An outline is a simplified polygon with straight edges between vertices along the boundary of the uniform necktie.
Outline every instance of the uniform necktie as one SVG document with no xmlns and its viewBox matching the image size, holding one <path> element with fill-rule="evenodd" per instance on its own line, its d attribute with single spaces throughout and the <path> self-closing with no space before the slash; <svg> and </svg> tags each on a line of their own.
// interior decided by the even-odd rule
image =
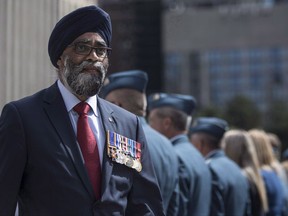
<svg viewBox="0 0 288 216">
<path fill-rule="evenodd" d="M 85 102 L 79 102 L 74 108 L 74 109 L 78 114 L 79 116 L 77 124 L 77 139 L 79 143 L 85 163 L 86 168 L 97 199 L 99 199 L 101 195 L 101 168 L 98 149 L 96 140 L 94 135 L 89 125 L 88 121 L 88 117 L 87 115 L 90 109 L 90 106 Z"/>
</svg>

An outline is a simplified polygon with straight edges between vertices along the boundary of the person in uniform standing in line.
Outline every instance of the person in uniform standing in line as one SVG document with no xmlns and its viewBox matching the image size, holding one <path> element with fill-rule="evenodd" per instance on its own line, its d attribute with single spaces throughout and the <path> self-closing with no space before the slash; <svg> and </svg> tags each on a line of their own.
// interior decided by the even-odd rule
<svg viewBox="0 0 288 216">
<path fill-rule="evenodd" d="M 148 149 L 147 144 L 139 118 L 133 114 L 98 97 L 99 90 L 103 84 L 109 63 L 108 58 L 111 42 L 112 29 L 109 15 L 97 6 L 92 5 L 80 8 L 66 15 L 56 24 L 49 39 L 48 50 L 51 62 L 57 69 L 58 79 L 52 86 L 26 98 L 6 104 L 3 109 L 0 120 L 0 216 L 14 215 L 17 201 L 19 205 L 19 215 L 87 216 L 136 215 L 164 215 L 162 200 Z"/>
<path fill-rule="evenodd" d="M 233 161 L 227 157 L 221 148 L 220 142 L 224 134 L 228 129 L 228 125 L 226 121 L 222 119 L 211 117 L 201 117 L 196 120 L 190 129 L 189 136 L 190 140 L 198 150 L 202 153 L 211 172 L 212 178 L 212 197 L 210 211 L 210 216 L 216 216 L 220 215 L 229 216 L 243 216 L 246 210 L 248 197 L 248 183 L 241 171 L 240 167 Z"/>
<path fill-rule="evenodd" d="M 149 126 L 145 118 L 147 105 L 146 92 L 145 94 L 148 81 L 148 76 L 146 72 L 139 70 L 128 70 L 130 71 L 125 71 L 114 73 L 107 77 L 103 87 L 100 92 L 100 96 L 109 101 L 133 113 L 139 117 L 146 137 L 152 160 L 155 170 L 159 185 L 163 200 L 164 209 L 167 216 L 173 215 L 177 215 L 179 198 L 178 171 L 178 161 L 171 142 L 164 136 Z"/>
<path fill-rule="evenodd" d="M 211 176 L 203 157 L 193 145 L 188 141 L 187 133 L 192 117 L 191 115 L 195 108 L 196 104 L 194 97 L 187 95 L 176 94 L 156 93 L 149 96 L 148 100 L 149 118 L 149 125 L 170 139 L 173 145 L 179 161 L 179 175 L 180 197 L 180 202 L 178 216 L 204 216 L 209 215 L 210 198 L 211 190 Z"/>
</svg>

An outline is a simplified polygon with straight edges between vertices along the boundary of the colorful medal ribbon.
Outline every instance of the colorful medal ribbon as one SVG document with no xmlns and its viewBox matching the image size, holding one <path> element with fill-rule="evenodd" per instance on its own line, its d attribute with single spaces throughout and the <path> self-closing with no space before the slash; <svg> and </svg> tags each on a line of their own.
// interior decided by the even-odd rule
<svg viewBox="0 0 288 216">
<path fill-rule="evenodd" d="M 138 171 L 139 173 L 142 169 L 141 160 L 141 145 L 140 143 L 121 135 L 111 131 L 107 131 L 107 141 L 108 139 L 107 148 L 107 153 L 110 158 L 114 161 L 118 163 L 123 164 Z"/>
</svg>

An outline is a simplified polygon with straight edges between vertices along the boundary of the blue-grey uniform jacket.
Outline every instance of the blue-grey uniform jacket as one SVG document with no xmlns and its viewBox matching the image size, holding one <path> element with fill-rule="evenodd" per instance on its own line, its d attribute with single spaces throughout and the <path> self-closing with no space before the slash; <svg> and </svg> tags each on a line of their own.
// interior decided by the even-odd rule
<svg viewBox="0 0 288 216">
<path fill-rule="evenodd" d="M 212 179 L 212 198 L 210 216 L 220 216 L 218 215 L 227 216 L 243 216 L 245 211 L 248 197 L 248 184 L 246 179 L 242 173 L 238 165 L 227 157 L 222 150 L 216 150 L 208 154 L 206 158 L 206 162 L 211 171 Z"/>
<path fill-rule="evenodd" d="M 171 140 L 174 147 L 179 160 L 179 175 L 180 197 L 180 202 L 178 216 L 205 216 L 209 215 L 210 198 L 211 190 L 211 176 L 208 168 L 203 157 L 200 153 L 189 141 L 187 135 L 183 134 L 172 138 Z"/>
<path fill-rule="evenodd" d="M 179 202 L 179 195 L 178 172 L 178 160 L 174 149 L 170 140 L 147 124 L 146 120 L 141 116 L 140 119 L 148 145 L 148 147 L 154 167 L 161 193 L 163 201 L 164 209 L 167 216 L 177 215 Z"/>
</svg>

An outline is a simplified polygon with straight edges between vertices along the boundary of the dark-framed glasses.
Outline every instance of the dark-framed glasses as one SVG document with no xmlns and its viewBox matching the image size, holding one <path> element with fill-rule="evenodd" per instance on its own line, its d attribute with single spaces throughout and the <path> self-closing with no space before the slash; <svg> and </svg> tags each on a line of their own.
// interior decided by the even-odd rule
<svg viewBox="0 0 288 216">
<path fill-rule="evenodd" d="M 92 52 L 90 51 L 95 50 L 96 54 L 99 59 L 104 60 L 107 56 L 112 50 L 111 48 L 107 47 L 94 47 L 87 44 L 81 42 L 77 42 L 70 45 L 68 46 L 72 46 L 74 47 L 74 51 L 76 54 L 88 56 Z"/>
</svg>

